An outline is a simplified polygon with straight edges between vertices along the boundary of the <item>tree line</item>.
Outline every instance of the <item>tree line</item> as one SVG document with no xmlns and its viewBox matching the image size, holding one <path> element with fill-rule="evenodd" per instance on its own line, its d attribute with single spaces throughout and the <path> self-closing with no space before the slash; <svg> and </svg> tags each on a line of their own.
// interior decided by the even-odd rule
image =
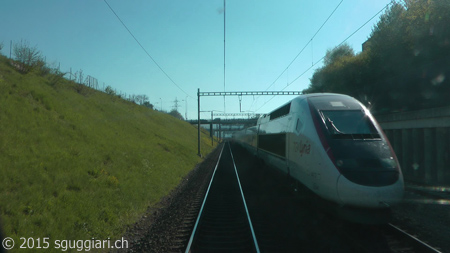
<svg viewBox="0 0 450 253">
<path fill-rule="evenodd" d="M 154 110 L 158 110 L 150 103 L 148 95 L 143 94 L 129 94 L 128 96 L 124 93 L 118 92 L 112 87 L 110 85 L 106 86 L 103 90 L 99 88 L 97 79 L 90 76 L 84 76 L 83 70 L 76 71 L 75 73 L 61 72 L 59 67 L 50 66 L 45 60 L 45 58 L 39 50 L 35 47 L 30 46 L 28 42 L 24 40 L 22 40 L 13 44 L 13 52 L 14 56 L 9 63 L 22 74 L 34 73 L 38 75 L 47 77 L 50 85 L 54 86 L 68 75 L 67 79 L 77 84 L 75 89 L 78 93 L 83 94 L 87 93 L 88 87 L 101 91 L 107 94 L 148 108 Z M 183 116 L 175 108 L 169 112 L 164 112 L 180 120 L 184 120 Z M 3 47 L 3 42 L 0 42 L 0 52 Z"/>
<path fill-rule="evenodd" d="M 316 70 L 310 80 L 310 85 L 302 93 L 331 92 L 347 94 L 358 99 L 370 107 L 374 113 L 382 113 L 413 110 L 446 106 L 450 105 L 449 97 L 450 93 L 450 2 L 446 0 L 405 0 L 400 3 L 396 2 L 392 3 L 373 28 L 369 37 L 363 45 L 363 52 L 356 54 L 347 43 L 327 51 L 324 61 L 324 66 Z"/>
<path fill-rule="evenodd" d="M 49 65 L 45 60 L 45 58 L 37 47 L 30 46 L 28 41 L 22 40 L 19 42 L 14 42 L 12 49 L 14 57 L 11 59 L 10 64 L 18 70 L 21 74 L 35 73 L 41 76 L 48 76 L 51 85 L 55 85 L 70 73 L 66 72 L 61 72 L 59 67 Z M 155 107 L 149 101 L 149 97 L 144 94 L 134 95 L 136 94 L 129 94 L 129 95 L 118 93 L 109 85 L 102 91 L 110 95 L 119 97 L 131 102 L 153 109 Z M 68 79 L 78 84 L 75 90 L 79 93 L 84 93 L 85 89 L 85 86 L 100 90 L 98 85 L 95 86 L 87 83 L 88 77 L 89 80 L 94 79 L 96 84 L 98 80 L 89 76 L 85 77 L 82 70 L 79 70 L 69 76 Z M 3 41 L 0 44 L 0 51 L 3 47 Z"/>
</svg>

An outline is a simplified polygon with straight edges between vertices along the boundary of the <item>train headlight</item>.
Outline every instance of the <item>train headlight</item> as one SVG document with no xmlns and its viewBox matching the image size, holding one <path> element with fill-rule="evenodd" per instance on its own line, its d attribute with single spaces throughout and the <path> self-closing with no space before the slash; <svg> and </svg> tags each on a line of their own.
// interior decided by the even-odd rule
<svg viewBox="0 0 450 253">
<path fill-rule="evenodd" d="M 340 159 L 339 158 L 336 162 L 336 164 L 338 167 L 342 167 L 344 164 L 344 162 Z"/>
<path fill-rule="evenodd" d="M 391 158 L 384 158 L 380 159 L 381 163 L 384 168 L 396 168 L 397 166 L 397 164 L 393 157 L 389 157 Z"/>
</svg>

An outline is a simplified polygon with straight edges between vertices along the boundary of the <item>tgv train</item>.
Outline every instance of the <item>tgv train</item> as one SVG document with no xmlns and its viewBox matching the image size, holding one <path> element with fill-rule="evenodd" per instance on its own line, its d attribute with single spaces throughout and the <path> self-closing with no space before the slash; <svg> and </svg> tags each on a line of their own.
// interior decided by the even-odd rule
<svg viewBox="0 0 450 253">
<path fill-rule="evenodd" d="M 366 107 L 354 98 L 346 95 L 327 93 L 302 95 L 298 97 L 268 114 L 262 116 L 257 120 L 257 125 L 234 133 L 232 139 L 246 148 L 269 164 L 284 172 L 308 188 L 321 197 L 343 206 L 381 209 L 388 207 L 400 201 L 403 195 L 404 185 L 402 173 L 394 151 L 379 125 Z"/>
</svg>

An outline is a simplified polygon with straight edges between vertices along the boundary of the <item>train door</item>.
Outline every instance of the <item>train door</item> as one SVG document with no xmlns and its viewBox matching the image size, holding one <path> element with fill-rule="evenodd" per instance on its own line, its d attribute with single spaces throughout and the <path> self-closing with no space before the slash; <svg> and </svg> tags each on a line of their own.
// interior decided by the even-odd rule
<svg viewBox="0 0 450 253">
<path fill-rule="evenodd" d="M 286 125 L 286 137 L 285 144 L 286 156 L 285 165 L 287 169 L 287 173 L 290 177 L 291 175 L 291 159 L 293 158 L 291 153 L 292 151 L 292 149 L 291 144 L 293 131 L 292 122 L 295 121 L 295 116 L 294 118 L 292 114 L 290 115 L 289 115 L 287 119 L 288 121 Z"/>
<path fill-rule="evenodd" d="M 256 155 L 259 156 L 259 137 L 261 124 L 258 124 L 257 126 L 256 141 Z"/>
</svg>

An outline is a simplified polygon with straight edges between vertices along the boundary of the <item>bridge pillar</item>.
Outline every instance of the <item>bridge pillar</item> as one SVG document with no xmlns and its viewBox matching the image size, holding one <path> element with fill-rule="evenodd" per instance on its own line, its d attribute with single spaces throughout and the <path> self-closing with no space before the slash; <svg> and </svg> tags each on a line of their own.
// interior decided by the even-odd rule
<svg viewBox="0 0 450 253">
<path fill-rule="evenodd" d="M 410 181 L 413 177 L 412 155 L 413 154 L 412 145 L 413 140 L 412 139 L 412 133 L 411 129 L 403 129 L 401 133 L 402 138 L 402 142 L 401 167 L 404 173 L 405 178 L 409 179 Z"/>
<path fill-rule="evenodd" d="M 212 147 L 214 144 L 214 140 L 213 139 L 214 135 L 213 130 L 213 124 L 211 120 L 210 127 L 210 133 L 211 141 L 212 145 L 211 143 Z"/>
<path fill-rule="evenodd" d="M 435 182 L 436 178 L 436 168 L 434 163 L 435 147 L 435 143 L 434 145 L 435 139 L 435 129 L 429 128 L 425 128 L 424 131 L 424 147 L 425 151 L 424 158 L 425 180 L 425 183 L 431 183 Z"/>
<path fill-rule="evenodd" d="M 412 129 L 413 151 L 413 161 L 412 165 L 413 169 L 413 175 L 414 179 L 418 181 L 422 181 L 424 177 L 423 155 L 424 154 L 423 143 L 423 129 Z"/>
<path fill-rule="evenodd" d="M 393 138 L 393 142 L 392 144 L 395 152 L 397 156 L 400 160 L 401 165 L 405 164 L 404 163 L 402 155 L 402 130 L 398 129 L 394 129 L 392 132 Z"/>
<path fill-rule="evenodd" d="M 219 117 L 219 134 L 218 132 L 219 143 L 222 139 L 221 134 L 222 134 L 221 127 L 222 123 L 221 125 L 220 119 Z"/>
</svg>

